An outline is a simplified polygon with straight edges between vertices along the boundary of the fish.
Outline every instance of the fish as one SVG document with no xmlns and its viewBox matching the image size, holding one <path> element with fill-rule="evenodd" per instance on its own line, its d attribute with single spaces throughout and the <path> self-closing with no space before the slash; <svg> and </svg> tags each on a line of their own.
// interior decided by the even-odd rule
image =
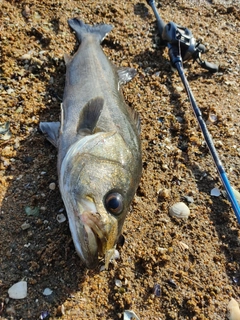
<svg viewBox="0 0 240 320">
<path fill-rule="evenodd" d="M 136 74 L 136 69 L 128 67 L 116 67 L 105 54 L 100 43 L 114 26 L 106 24 L 88 25 L 78 18 L 68 19 L 68 24 L 75 33 L 79 43 L 78 49 L 73 56 L 65 55 L 66 72 L 64 93 L 61 108 L 61 117 L 59 122 L 40 122 L 40 129 L 51 143 L 58 148 L 58 158 L 57 163 L 59 187 L 68 217 L 69 226 L 76 251 L 87 268 L 95 268 L 104 258 L 106 270 L 114 254 L 118 240 L 122 233 L 123 224 L 141 179 L 142 167 L 142 156 L 140 134 L 140 119 L 139 114 L 125 102 L 121 86 L 131 80 Z"/>
</svg>

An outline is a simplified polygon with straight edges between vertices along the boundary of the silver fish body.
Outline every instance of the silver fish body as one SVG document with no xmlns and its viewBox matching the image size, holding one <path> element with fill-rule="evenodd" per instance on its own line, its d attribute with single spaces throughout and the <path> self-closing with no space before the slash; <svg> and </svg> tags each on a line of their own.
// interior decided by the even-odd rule
<svg viewBox="0 0 240 320">
<path fill-rule="evenodd" d="M 121 233 L 125 218 L 139 183 L 142 169 L 141 154 L 141 145 L 139 135 L 139 119 L 136 113 L 125 102 L 120 89 L 121 84 L 130 80 L 135 76 L 135 70 L 130 68 L 123 68 L 117 69 L 108 59 L 101 48 L 100 43 L 113 26 L 103 24 L 101 25 L 90 26 L 77 19 L 69 19 L 69 24 L 75 32 L 80 43 L 79 49 L 73 57 L 65 57 L 66 65 L 66 81 L 62 106 L 61 123 L 40 123 L 40 129 L 58 149 L 58 170 L 60 191 L 67 211 L 72 238 L 77 252 L 87 267 L 91 268 L 96 266 L 99 256 L 105 255 L 107 266 L 113 250 Z"/>
</svg>

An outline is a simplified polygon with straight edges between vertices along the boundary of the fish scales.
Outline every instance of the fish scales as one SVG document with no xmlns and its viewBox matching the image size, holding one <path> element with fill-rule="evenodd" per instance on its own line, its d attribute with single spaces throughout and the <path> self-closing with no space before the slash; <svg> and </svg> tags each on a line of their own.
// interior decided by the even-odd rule
<svg viewBox="0 0 240 320">
<path fill-rule="evenodd" d="M 101 256 L 105 256 L 105 263 L 106 269 L 122 230 L 125 218 L 139 183 L 142 171 L 141 148 L 139 133 L 139 118 L 136 112 L 125 103 L 120 85 L 129 81 L 135 76 L 136 72 L 133 68 L 118 68 L 113 65 L 102 50 L 100 43 L 113 26 L 105 24 L 90 26 L 75 18 L 68 21 L 70 26 L 75 32 L 80 44 L 78 50 L 72 57 L 65 55 L 66 69 L 66 77 L 63 101 L 61 108 L 61 123 L 42 122 L 39 127 L 47 137 L 58 149 L 58 170 L 60 191 L 64 202 L 69 221 L 69 225 L 76 250 L 80 257 L 87 267 L 92 268 L 96 266 Z"/>
</svg>

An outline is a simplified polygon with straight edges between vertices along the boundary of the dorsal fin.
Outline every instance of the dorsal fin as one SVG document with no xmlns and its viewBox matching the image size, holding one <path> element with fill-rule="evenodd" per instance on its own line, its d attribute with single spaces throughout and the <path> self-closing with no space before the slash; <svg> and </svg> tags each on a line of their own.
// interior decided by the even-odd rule
<svg viewBox="0 0 240 320">
<path fill-rule="evenodd" d="M 95 128 L 103 108 L 104 103 L 104 99 L 101 97 L 97 97 L 93 99 L 92 99 L 84 106 L 82 111 L 80 115 L 79 122 L 77 128 L 77 132 L 82 135 L 83 134 L 92 134 Z"/>
</svg>

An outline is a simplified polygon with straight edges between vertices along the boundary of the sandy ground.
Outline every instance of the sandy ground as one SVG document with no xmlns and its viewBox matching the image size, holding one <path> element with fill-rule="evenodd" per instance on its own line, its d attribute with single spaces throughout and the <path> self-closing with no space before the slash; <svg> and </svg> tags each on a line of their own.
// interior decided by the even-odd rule
<svg viewBox="0 0 240 320">
<path fill-rule="evenodd" d="M 0 0 L 1 65 L 0 96 L 0 124 L 10 123 L 11 138 L 0 142 L 0 319 L 107 319 L 122 319 L 124 310 L 133 310 L 140 319 L 164 320 L 177 319 L 205 319 L 218 320 L 226 319 L 227 305 L 232 297 L 239 301 L 240 269 L 240 237 L 239 226 L 230 204 L 224 196 L 224 191 L 177 72 L 171 70 L 167 50 L 159 47 L 155 19 L 150 8 L 145 2 L 131 1 L 73 1 L 33 1 L 8 1 Z M 39 121 L 58 121 L 65 76 L 64 52 L 73 53 L 77 47 L 76 38 L 67 25 L 67 18 L 78 17 L 90 24 L 103 22 L 113 24 L 114 28 L 102 45 L 106 54 L 117 66 L 131 66 L 138 70 L 137 76 L 122 89 L 129 105 L 140 113 L 142 126 L 143 173 L 141 182 L 124 226 L 125 243 L 120 250 L 120 259 L 110 266 L 109 271 L 100 271 L 102 262 L 96 270 L 90 271 L 84 267 L 74 249 L 67 221 L 59 223 L 56 216 L 61 213 L 66 215 L 59 191 L 56 167 L 57 151 L 45 139 L 38 129 Z M 239 44 L 240 20 L 239 1 L 217 1 L 191 0 L 168 1 L 164 0 L 157 7 L 164 21 L 173 21 L 191 29 L 196 39 L 201 38 L 209 51 L 202 58 L 220 65 L 220 71 L 214 75 L 190 62 L 184 64 L 187 77 L 232 185 L 240 191 L 240 141 L 239 137 L 240 123 L 239 91 L 240 83 Z M 189 207 L 191 212 L 188 221 L 169 217 L 168 208 L 177 201 L 184 201 Z M 20 301 L 8 298 L 8 289 L 21 279 L 28 282 L 28 296 Z M 219 188 L 222 194 L 215 198 L 209 194 L 214 187 Z M 34 215 L 27 215 L 25 207 L 35 208 Z M 43 290 L 50 287 L 52 294 L 45 296 Z M 193 203 L 187 203 L 185 196 L 193 197 Z M 152 289 L 159 284 L 160 296 Z"/>
</svg>

